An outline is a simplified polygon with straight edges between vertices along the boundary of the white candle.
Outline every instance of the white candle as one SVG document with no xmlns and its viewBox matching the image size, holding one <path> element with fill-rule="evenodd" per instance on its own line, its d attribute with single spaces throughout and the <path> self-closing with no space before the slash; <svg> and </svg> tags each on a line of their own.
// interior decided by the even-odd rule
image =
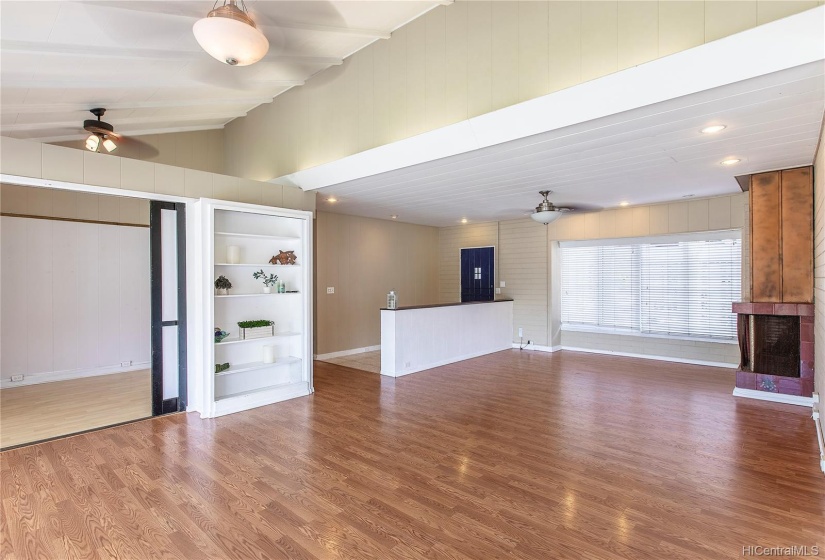
<svg viewBox="0 0 825 560">
<path fill-rule="evenodd" d="M 240 264 L 240 246 L 227 246 L 226 250 L 227 252 L 227 263 L 232 264 Z"/>
<path fill-rule="evenodd" d="M 275 353 L 275 345 L 264 345 L 263 348 L 263 362 L 269 364 L 276 362 Z"/>
</svg>

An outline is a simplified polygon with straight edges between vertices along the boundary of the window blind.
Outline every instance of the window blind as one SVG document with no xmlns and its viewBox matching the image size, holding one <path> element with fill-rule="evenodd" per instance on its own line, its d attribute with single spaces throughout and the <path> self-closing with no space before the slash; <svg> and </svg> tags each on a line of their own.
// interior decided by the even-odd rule
<svg viewBox="0 0 825 560">
<path fill-rule="evenodd" d="M 732 340 L 736 338 L 736 316 L 731 311 L 731 303 L 741 298 L 741 241 L 738 232 L 727 232 L 727 236 L 714 233 L 703 238 L 693 235 L 651 238 L 647 242 L 642 238 L 623 244 L 619 241 L 563 243 L 561 248 L 562 294 L 562 325 L 577 325 L 658 335 Z"/>
</svg>

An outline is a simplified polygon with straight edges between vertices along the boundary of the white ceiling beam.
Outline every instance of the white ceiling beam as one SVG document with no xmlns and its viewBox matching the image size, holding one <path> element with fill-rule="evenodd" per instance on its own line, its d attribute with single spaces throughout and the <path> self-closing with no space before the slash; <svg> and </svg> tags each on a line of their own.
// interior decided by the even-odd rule
<svg viewBox="0 0 825 560">
<path fill-rule="evenodd" d="M 216 130 L 224 128 L 224 125 L 207 125 L 185 126 L 141 130 L 129 131 L 131 130 L 117 131 L 123 136 L 132 137 L 159 134 Z M 44 137 L 27 137 L 26 140 L 47 143 L 61 142 L 84 139 L 89 134 L 74 134 L 67 135 Z"/>
<path fill-rule="evenodd" d="M 176 116 L 163 115 L 155 116 L 118 118 L 113 123 L 116 127 L 115 133 L 121 133 L 121 129 L 129 125 L 159 123 L 168 122 L 222 120 L 228 121 L 235 118 L 246 116 L 246 112 L 233 111 L 213 114 L 175 115 Z M 73 120 L 75 121 L 8 124 L 0 126 L 0 130 L 6 133 L 22 132 L 42 130 L 49 130 L 57 128 L 76 128 L 82 130 L 82 120 Z"/>
<path fill-rule="evenodd" d="M 325 33 L 345 35 L 378 39 L 389 39 L 391 36 L 391 32 L 382 30 L 344 27 L 314 24 L 309 23 L 267 18 L 267 23 L 262 27 L 272 27 L 284 29 L 291 29 Z"/>
<path fill-rule="evenodd" d="M 106 110 L 126 110 L 137 109 L 210 107 L 232 105 L 254 107 L 262 104 L 271 103 L 273 99 L 269 97 L 255 97 L 253 98 L 226 98 L 179 100 L 161 100 L 153 101 L 104 103 Z M 35 114 L 81 112 L 87 112 L 100 105 L 95 103 L 89 104 L 67 103 L 58 103 L 54 104 L 0 104 L 0 111 L 4 114 Z"/>
<path fill-rule="evenodd" d="M 103 80 L 97 79 L 93 80 L 81 79 L 75 76 L 37 78 L 30 75 L 10 74 L 0 75 L 4 87 L 14 88 L 37 89 L 55 88 L 86 89 L 90 88 L 101 89 L 150 89 L 154 90 L 171 89 L 177 89 L 187 87 L 193 87 L 194 83 L 183 78 L 165 80 L 159 85 L 153 85 L 143 81 L 126 81 L 116 77 L 111 79 Z M 290 80 L 250 80 L 243 83 L 244 89 L 251 91 L 273 87 L 292 87 L 304 85 L 305 80 Z M 199 87 L 205 87 L 215 89 L 234 89 L 229 85 L 225 88 L 218 85 L 200 84 Z"/>
<path fill-rule="evenodd" d="M 190 61 L 200 59 L 211 60 L 203 50 L 181 51 L 172 51 L 159 49 L 141 48 L 103 47 L 93 45 L 77 45 L 8 40 L 0 40 L 0 51 L 4 53 L 33 54 L 41 54 L 59 56 L 134 59 L 145 59 L 163 61 Z M 270 52 L 263 60 L 268 61 L 279 61 L 326 66 L 339 65 L 343 64 L 343 59 L 336 57 L 308 56 Z"/>
</svg>

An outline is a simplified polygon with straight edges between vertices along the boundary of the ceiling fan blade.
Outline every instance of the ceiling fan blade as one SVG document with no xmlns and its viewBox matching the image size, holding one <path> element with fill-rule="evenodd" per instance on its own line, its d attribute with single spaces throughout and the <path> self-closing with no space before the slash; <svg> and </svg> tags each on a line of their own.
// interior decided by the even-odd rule
<svg viewBox="0 0 825 560">
<path fill-rule="evenodd" d="M 599 211 L 604 209 L 604 207 L 599 205 L 591 204 L 576 204 L 554 203 L 557 209 L 561 210 L 566 213 L 583 213 Z"/>
<path fill-rule="evenodd" d="M 141 159 L 158 157 L 159 153 L 158 149 L 154 146 L 151 145 L 132 136 L 119 136 L 118 141 L 119 144 L 133 149 L 138 149 L 141 155 Z"/>
</svg>

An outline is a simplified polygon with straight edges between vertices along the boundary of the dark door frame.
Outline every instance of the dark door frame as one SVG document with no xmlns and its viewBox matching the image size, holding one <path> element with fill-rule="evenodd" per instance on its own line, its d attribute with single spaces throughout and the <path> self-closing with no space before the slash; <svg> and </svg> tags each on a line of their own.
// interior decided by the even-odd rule
<svg viewBox="0 0 825 560">
<path fill-rule="evenodd" d="M 185 411 L 187 403 L 187 338 L 186 305 L 186 219 L 185 204 L 151 200 L 150 205 L 151 286 L 152 406 L 152 415 L 156 416 L 173 412 Z M 161 210 L 176 210 L 177 251 L 177 320 L 164 321 L 162 315 L 162 255 Z M 163 349 L 162 334 L 164 326 L 178 326 L 178 397 L 163 400 Z"/>
</svg>

